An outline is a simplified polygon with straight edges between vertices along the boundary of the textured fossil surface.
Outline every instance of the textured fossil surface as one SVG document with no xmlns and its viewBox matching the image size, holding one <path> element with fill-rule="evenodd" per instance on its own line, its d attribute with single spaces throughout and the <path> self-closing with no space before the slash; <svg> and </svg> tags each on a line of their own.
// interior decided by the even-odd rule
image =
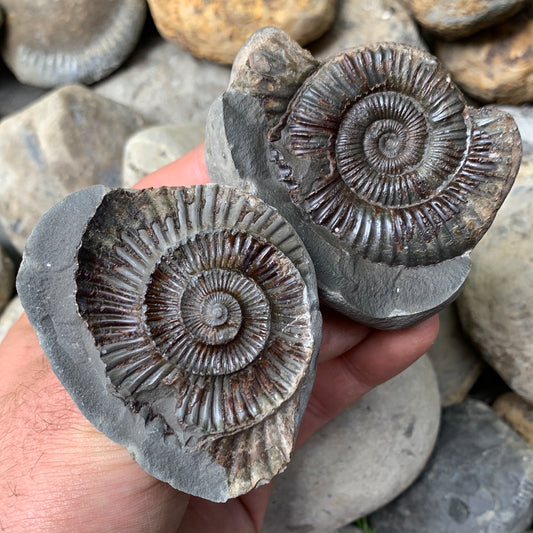
<svg viewBox="0 0 533 533">
<path fill-rule="evenodd" d="M 87 418 L 110 438 L 126 446 L 132 455 L 149 473 L 179 489 L 217 502 L 240 495 L 267 481 L 286 467 L 311 387 L 321 328 L 316 285 L 312 263 L 298 235 L 278 212 L 255 197 L 232 188 L 214 185 L 185 188 L 165 188 L 140 191 L 94 187 L 71 195 L 41 218 L 28 243 L 17 282 L 22 302 L 56 373 Z"/>
<path fill-rule="evenodd" d="M 1 5 L 6 14 L 5 37 L 1 47 L 2 56 L 5 62 L 21 82 L 45 88 L 73 82 L 92 83 L 101 79 L 118 68 L 129 55 L 136 44 L 142 30 L 147 11 L 145 2 L 140 0 L 2 0 Z"/>
<path fill-rule="evenodd" d="M 280 210 L 302 236 L 315 264 L 321 296 L 327 304 L 362 322 L 387 329 L 410 326 L 440 309 L 456 297 L 470 269 L 470 252 L 488 228 L 512 184 L 520 163 L 521 147 L 519 132 L 511 116 L 494 108 L 470 108 L 448 74 L 431 54 L 408 45 L 380 43 L 347 51 L 320 64 L 279 30 L 268 28 L 255 33 L 242 48 L 236 60 L 229 87 L 210 109 L 206 143 L 208 168 L 213 181 L 235 185 L 260 196 Z"/>
</svg>

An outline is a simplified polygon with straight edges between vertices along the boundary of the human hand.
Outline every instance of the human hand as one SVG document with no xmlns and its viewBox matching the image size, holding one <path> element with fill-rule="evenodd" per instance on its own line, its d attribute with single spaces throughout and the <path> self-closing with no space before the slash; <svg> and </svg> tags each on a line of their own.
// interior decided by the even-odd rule
<svg viewBox="0 0 533 533">
<path fill-rule="evenodd" d="M 12 328 L 0 348 L 0 531 L 107 532 L 251 532 L 260 531 L 272 484 L 265 485 L 245 495 L 222 504 L 191 497 L 148 475 L 130 457 L 127 451 L 96 430 L 81 414 L 52 371 L 27 318 L 23 316 Z M 384 332 L 361 325 L 324 308 L 322 343 L 313 391 L 298 436 L 297 445 L 301 445 L 315 431 L 372 388 L 397 374 L 423 354 L 434 340 L 438 329 L 438 319 L 434 317 L 408 330 Z M 138 188 L 167 185 L 174 186 L 208 182 L 203 150 L 202 145 L 185 157 L 147 177 L 139 183 Z"/>
</svg>

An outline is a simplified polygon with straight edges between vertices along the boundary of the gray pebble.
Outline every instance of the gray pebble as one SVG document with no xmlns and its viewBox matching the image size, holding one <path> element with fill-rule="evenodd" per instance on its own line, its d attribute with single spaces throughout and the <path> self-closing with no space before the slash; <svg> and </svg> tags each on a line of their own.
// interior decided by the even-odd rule
<svg viewBox="0 0 533 533">
<path fill-rule="evenodd" d="M 439 437 L 433 454 L 421 477 L 404 493 L 392 503 L 372 515 L 371 524 L 376 530 L 388 533 L 522 533 L 530 524 L 533 517 L 533 450 L 484 403 L 474 400 L 467 401 L 444 409 Z"/>
<path fill-rule="evenodd" d="M 421 472 L 433 448 L 438 430 L 440 414 L 440 402 L 436 378 L 428 358 L 424 356 L 404 372 L 370 392 L 313 435 L 295 454 L 288 468 L 276 481 L 266 516 L 263 533 L 281 533 L 299 531 L 323 533 L 349 523 L 384 505 L 408 487 Z"/>
<path fill-rule="evenodd" d="M 148 174 L 178 159 L 197 146 L 204 138 L 204 125 L 188 123 L 190 124 L 172 124 L 152 127 L 140 131 L 133 135 L 125 145 L 122 172 L 122 184 L 127 187 L 131 187 Z"/>
<path fill-rule="evenodd" d="M 40 216 L 68 193 L 98 183 L 113 187 L 119 186 L 123 148 L 127 138 L 146 124 L 139 114 L 104 97 L 82 86 L 72 85 L 51 92 L 30 106 L 0 121 L 0 222 L 6 235 L 20 253 L 23 249 L 28 235 Z"/>
</svg>

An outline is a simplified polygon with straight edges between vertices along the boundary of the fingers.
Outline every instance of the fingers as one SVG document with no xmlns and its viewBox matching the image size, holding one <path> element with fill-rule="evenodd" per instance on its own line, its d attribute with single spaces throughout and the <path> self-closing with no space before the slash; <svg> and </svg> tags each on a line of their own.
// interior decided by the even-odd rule
<svg viewBox="0 0 533 533">
<path fill-rule="evenodd" d="M 189 505 L 179 529 L 179 533 L 216 532 L 236 532 L 240 533 L 260 531 L 273 483 L 261 486 L 238 498 L 229 500 L 225 503 L 214 503 L 195 497 L 191 497 Z"/>
<path fill-rule="evenodd" d="M 204 154 L 204 144 L 202 143 L 189 153 L 177 160 L 148 175 L 135 185 L 134 188 L 141 189 L 152 187 L 171 186 L 179 186 L 208 183 L 209 179 Z"/>
<path fill-rule="evenodd" d="M 319 364 L 312 393 L 298 438 L 297 445 L 301 444 L 320 427 L 374 387 L 391 378 L 406 368 L 427 351 L 435 339 L 438 331 L 438 317 L 435 316 L 420 324 L 403 331 L 373 331 L 359 344 L 342 355 Z"/>
<path fill-rule="evenodd" d="M 370 333 L 372 329 L 366 326 L 359 324 L 335 311 L 322 307 L 322 316 L 323 320 L 322 337 L 319 358 L 319 363 L 322 363 L 340 355 L 362 342 Z"/>
<path fill-rule="evenodd" d="M 424 322 L 407 330 L 389 331 L 375 331 L 358 346 L 356 352 L 349 352 L 341 356 L 338 364 L 342 364 L 347 373 L 354 376 L 369 390 L 389 379 L 403 370 L 412 363 L 430 347 L 434 341 L 438 330 L 438 317 L 434 317 Z"/>
</svg>

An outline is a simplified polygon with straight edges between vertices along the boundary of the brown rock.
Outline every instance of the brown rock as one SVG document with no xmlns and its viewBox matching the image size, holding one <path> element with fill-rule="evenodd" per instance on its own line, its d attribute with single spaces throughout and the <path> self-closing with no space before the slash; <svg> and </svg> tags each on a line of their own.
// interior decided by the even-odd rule
<svg viewBox="0 0 533 533">
<path fill-rule="evenodd" d="M 436 0 L 404 0 L 405 4 L 410 8 L 414 16 L 420 24 L 430 31 L 446 39 L 456 39 L 470 35 L 477 31 L 488 27 L 513 15 L 526 4 L 527 0 L 448 0 L 444 1 Z"/>
<path fill-rule="evenodd" d="M 438 42 L 435 46 L 435 53 L 451 73 L 455 81 L 467 92 L 475 98 L 483 102 L 491 102 L 520 104 L 533 101 L 533 3 L 530 8 L 523 11 L 505 23 L 480 33 L 470 40 L 463 40 L 452 43 Z"/>
<path fill-rule="evenodd" d="M 527 402 L 518 395 L 512 392 L 504 394 L 497 399 L 493 407 L 497 414 L 502 418 L 520 435 L 533 447 L 533 406 Z"/>
<path fill-rule="evenodd" d="M 332 23 L 335 13 L 335 0 L 259 0 L 244 2 L 233 0 L 147 0 L 156 26 L 165 39 L 183 46 L 196 56 L 227 64 L 232 63 L 234 57 L 240 47 L 251 33 L 264 26 L 275 26 L 284 30 L 301 44 L 307 44 L 322 35 Z"/>
</svg>

